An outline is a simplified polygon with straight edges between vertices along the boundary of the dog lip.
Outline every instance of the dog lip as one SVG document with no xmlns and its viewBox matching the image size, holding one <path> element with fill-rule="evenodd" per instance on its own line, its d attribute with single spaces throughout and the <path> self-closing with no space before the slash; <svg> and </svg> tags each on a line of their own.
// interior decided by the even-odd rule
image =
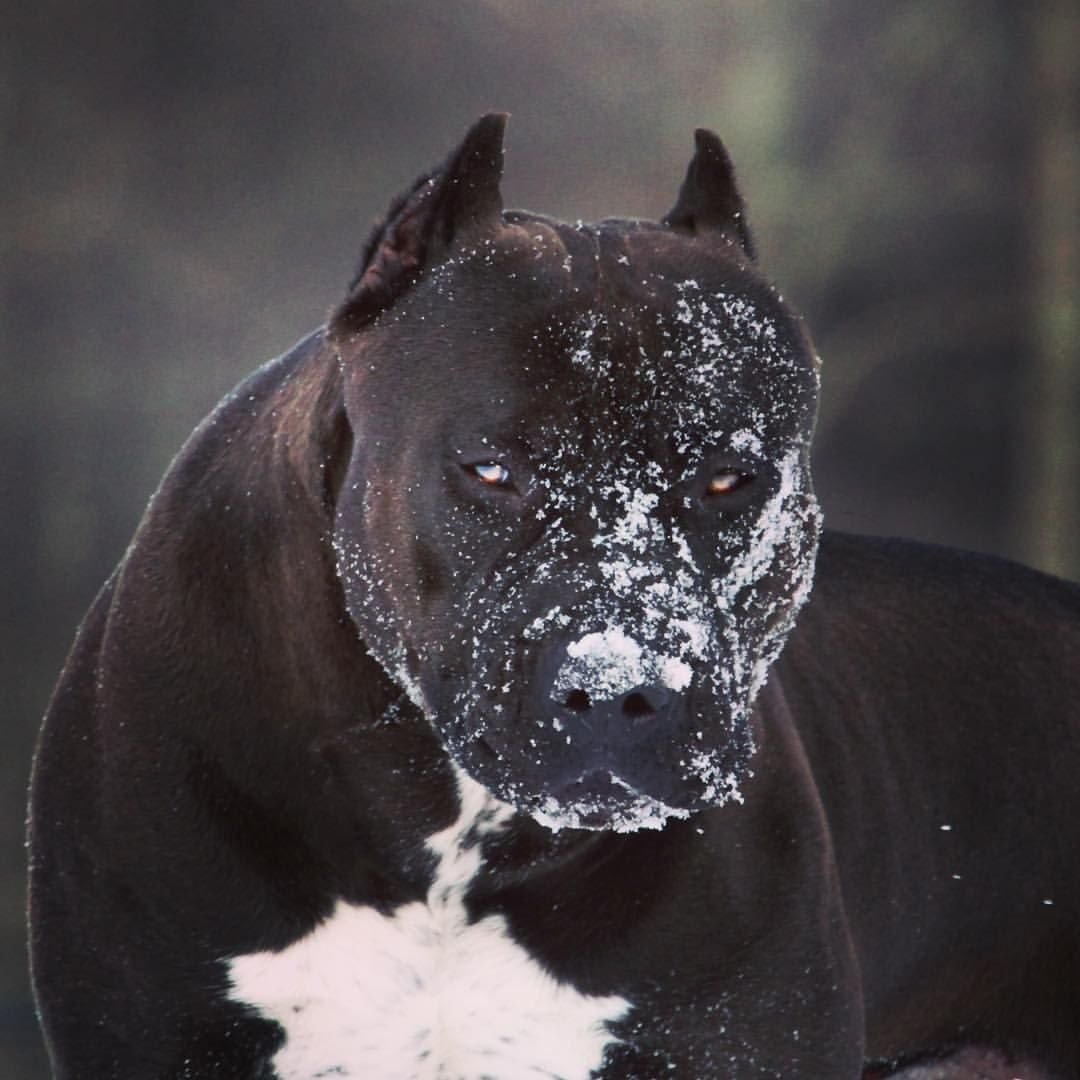
<svg viewBox="0 0 1080 1080">
<path fill-rule="evenodd" d="M 611 771 L 605 768 L 592 768 L 568 783 L 563 784 L 551 795 L 561 805 L 574 807 L 580 826 L 587 828 L 606 827 L 614 809 L 626 800 L 627 788 L 617 782 Z"/>
<path fill-rule="evenodd" d="M 606 817 L 615 809 L 625 804 L 627 800 L 641 797 L 654 798 L 654 794 L 624 774 L 615 765 L 597 764 L 587 768 L 571 780 L 551 785 L 548 790 L 548 795 L 563 804 L 594 808 L 597 815 Z"/>
<path fill-rule="evenodd" d="M 610 770 L 603 767 L 595 767 L 589 769 L 570 782 L 563 785 L 561 793 L 576 798 L 594 798 L 600 796 L 609 796 L 619 790 Z"/>
</svg>

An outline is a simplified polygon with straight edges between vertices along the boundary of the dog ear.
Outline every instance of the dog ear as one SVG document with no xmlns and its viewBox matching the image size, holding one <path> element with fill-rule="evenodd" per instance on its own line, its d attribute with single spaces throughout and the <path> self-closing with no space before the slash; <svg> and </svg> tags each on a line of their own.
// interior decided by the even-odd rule
<svg viewBox="0 0 1080 1080">
<path fill-rule="evenodd" d="M 662 223 L 675 230 L 695 234 L 718 232 L 726 234 L 736 241 L 752 260 L 756 257 L 754 243 L 745 218 L 745 209 L 735 183 L 734 170 L 729 156 L 720 139 L 710 130 L 698 129 L 694 132 L 696 149 L 673 209 L 662 219 Z"/>
<path fill-rule="evenodd" d="M 420 177 L 412 187 L 393 202 L 384 220 L 376 226 L 368 240 L 346 300 L 331 319 L 331 333 L 359 329 L 388 307 L 421 276 L 426 267 L 446 256 L 455 240 L 464 235 L 480 235 L 501 223 L 502 201 L 499 186 L 503 164 L 503 138 L 508 114 L 491 113 L 478 120 L 443 165 Z"/>
</svg>

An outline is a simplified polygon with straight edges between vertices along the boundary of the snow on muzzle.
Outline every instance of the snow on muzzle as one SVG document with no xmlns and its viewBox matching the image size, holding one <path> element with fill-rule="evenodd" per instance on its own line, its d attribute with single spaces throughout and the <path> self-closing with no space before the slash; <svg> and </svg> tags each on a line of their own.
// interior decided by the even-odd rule
<svg viewBox="0 0 1080 1080">
<path fill-rule="evenodd" d="M 747 752 L 715 672 L 724 666 L 720 638 L 688 601 L 681 610 L 659 611 L 638 605 L 614 612 L 610 590 L 564 608 L 552 606 L 526 626 L 517 679 L 506 680 L 517 696 L 517 708 L 501 710 L 499 719 L 487 725 L 483 741 L 498 758 L 499 769 L 483 768 L 477 778 L 548 827 L 602 828 L 623 831 L 661 826 L 665 820 L 738 797 L 736 779 Z M 486 703 L 489 708 L 507 700 L 496 693 Z"/>
<path fill-rule="evenodd" d="M 658 695 L 663 696 L 662 688 L 678 691 L 686 690 L 692 680 L 693 672 L 689 664 L 679 657 L 651 653 L 618 626 L 600 632 L 593 632 L 569 644 L 566 649 L 567 659 L 556 676 L 552 692 L 558 702 L 577 694 L 580 702 L 584 696 L 595 703 L 617 700 L 654 687 Z"/>
</svg>

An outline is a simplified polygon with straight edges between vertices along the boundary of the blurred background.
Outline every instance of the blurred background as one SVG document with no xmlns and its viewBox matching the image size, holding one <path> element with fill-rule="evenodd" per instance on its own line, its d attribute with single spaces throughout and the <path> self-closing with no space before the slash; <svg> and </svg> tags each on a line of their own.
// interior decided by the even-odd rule
<svg viewBox="0 0 1080 1080">
<path fill-rule="evenodd" d="M 815 2 L 715 0 L 315 0 L 33 2 L 7 6 L 0 46 L 0 331 L 4 594 L 0 750 L 0 1076 L 12 1080 L 45 1077 L 24 970 L 23 799 L 36 727 L 79 619 L 124 548 L 158 479 L 189 430 L 242 375 L 320 322 L 347 282 L 369 224 L 396 191 L 447 152 L 481 111 L 510 110 L 505 202 L 573 219 L 613 214 L 658 217 L 670 207 L 691 152 L 694 126 L 716 128 L 735 158 L 766 271 L 806 316 L 826 364 L 816 478 L 831 526 L 914 537 L 1002 554 L 1072 577 L 1080 576 L 1080 362 L 1078 358 L 1078 9 L 1075 0 L 822 0 Z"/>
</svg>

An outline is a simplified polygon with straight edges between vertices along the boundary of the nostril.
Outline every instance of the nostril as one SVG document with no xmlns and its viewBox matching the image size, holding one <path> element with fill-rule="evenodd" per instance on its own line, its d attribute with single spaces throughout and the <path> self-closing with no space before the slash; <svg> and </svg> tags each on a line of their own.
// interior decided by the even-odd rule
<svg viewBox="0 0 1080 1080">
<path fill-rule="evenodd" d="M 588 712 L 592 707 L 592 702 L 589 696 L 584 690 L 578 689 L 574 689 L 567 696 L 565 702 L 565 706 L 575 712 L 581 713 Z"/>
<path fill-rule="evenodd" d="M 642 719 L 656 715 L 656 710 L 645 695 L 639 692 L 634 692 L 626 696 L 622 703 L 622 711 L 625 716 L 631 719 Z"/>
</svg>

